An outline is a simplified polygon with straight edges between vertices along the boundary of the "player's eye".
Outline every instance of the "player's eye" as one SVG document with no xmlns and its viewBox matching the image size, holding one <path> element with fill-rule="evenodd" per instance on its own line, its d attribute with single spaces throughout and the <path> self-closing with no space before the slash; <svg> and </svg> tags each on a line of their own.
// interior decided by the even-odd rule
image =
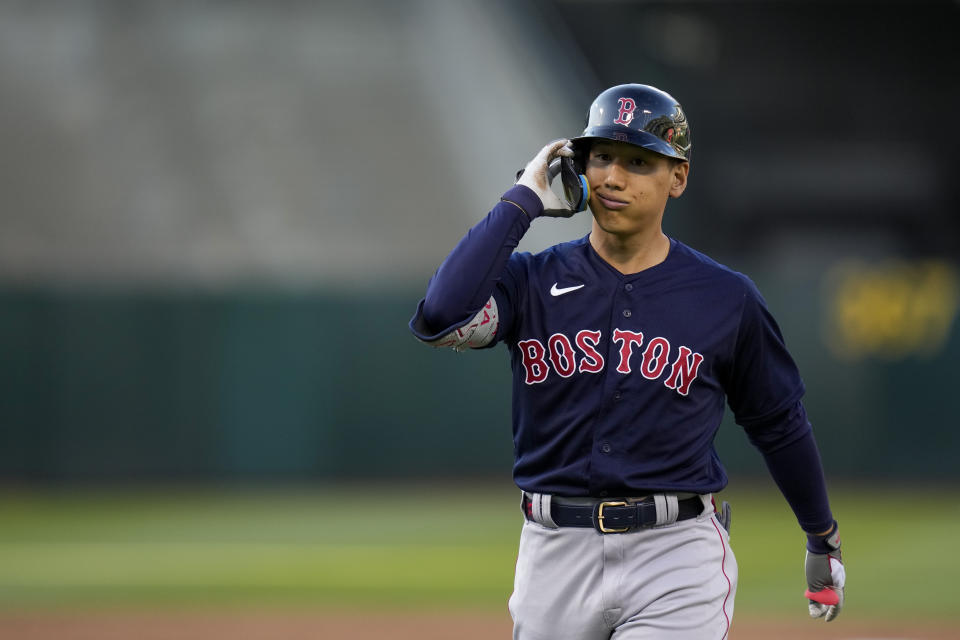
<svg viewBox="0 0 960 640">
<path fill-rule="evenodd" d="M 594 159 L 606 162 L 609 162 L 611 157 L 609 153 L 601 152 L 596 152 L 592 154 Z"/>
</svg>

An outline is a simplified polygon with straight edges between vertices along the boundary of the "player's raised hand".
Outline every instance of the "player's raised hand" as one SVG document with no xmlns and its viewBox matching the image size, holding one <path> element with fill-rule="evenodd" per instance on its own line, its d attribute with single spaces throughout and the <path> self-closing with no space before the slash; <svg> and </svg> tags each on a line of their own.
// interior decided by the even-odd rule
<svg viewBox="0 0 960 640">
<path fill-rule="evenodd" d="M 805 573 L 808 587 L 804 594 L 808 598 L 810 615 L 814 618 L 823 618 L 828 622 L 836 618 L 844 604 L 845 569 L 842 560 L 838 525 L 834 522 L 833 530 L 821 536 L 809 535 L 805 560 Z"/>
<path fill-rule="evenodd" d="M 569 139 L 559 139 L 548 143 L 526 166 L 520 173 L 516 184 L 526 186 L 535 192 L 542 202 L 544 211 L 539 215 L 554 217 L 570 217 L 576 212 L 564 203 L 551 189 L 550 184 L 560 171 L 559 160 L 561 156 L 572 157 L 573 151 Z"/>
</svg>

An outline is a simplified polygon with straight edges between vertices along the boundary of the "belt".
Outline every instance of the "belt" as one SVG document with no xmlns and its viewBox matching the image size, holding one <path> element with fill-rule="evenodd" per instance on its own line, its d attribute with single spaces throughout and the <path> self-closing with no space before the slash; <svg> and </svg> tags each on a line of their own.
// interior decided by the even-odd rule
<svg viewBox="0 0 960 640">
<path fill-rule="evenodd" d="M 667 524 L 697 517 L 704 511 L 704 504 L 700 496 L 670 501 L 670 496 L 653 496 L 639 500 L 618 500 L 600 501 L 590 504 L 564 502 L 562 498 L 535 494 L 531 495 L 524 492 L 522 506 L 525 518 L 548 526 L 593 528 L 602 533 L 624 533 L 635 529 Z"/>
</svg>

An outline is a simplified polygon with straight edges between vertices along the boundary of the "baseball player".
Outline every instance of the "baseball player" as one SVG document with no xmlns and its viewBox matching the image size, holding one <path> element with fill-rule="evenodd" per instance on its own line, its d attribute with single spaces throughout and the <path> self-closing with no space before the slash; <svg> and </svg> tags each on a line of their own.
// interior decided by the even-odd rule
<svg viewBox="0 0 960 640">
<path fill-rule="evenodd" d="M 461 350 L 507 345 L 513 371 L 514 480 L 521 490 L 524 517 L 510 609 L 516 639 L 714 640 L 728 637 L 738 575 L 729 541 L 729 506 L 717 511 L 713 497 L 728 481 L 713 445 L 726 402 L 765 462 L 807 537 L 805 568 L 810 616 L 834 620 L 843 605 L 844 574 L 837 523 L 830 508 L 818 449 L 801 400 L 805 388 L 778 328 L 754 282 L 663 233 L 661 225 L 667 201 L 684 193 L 690 172 L 691 133 L 682 106 L 669 94 L 647 85 L 625 84 L 603 91 L 591 105 L 582 136 L 549 143 L 533 158 L 487 216 L 468 232 L 437 270 L 409 325 L 416 337 L 427 344 Z M 514 251 L 523 235 L 537 218 L 570 216 L 588 207 L 594 217 L 590 234 L 534 254 Z M 562 200 L 550 185 L 557 174 L 564 185 Z"/>
</svg>

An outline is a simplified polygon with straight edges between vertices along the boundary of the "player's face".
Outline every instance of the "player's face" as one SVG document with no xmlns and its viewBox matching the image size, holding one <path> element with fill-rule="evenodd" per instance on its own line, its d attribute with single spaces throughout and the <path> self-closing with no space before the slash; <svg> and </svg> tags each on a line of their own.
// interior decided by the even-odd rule
<svg viewBox="0 0 960 640">
<path fill-rule="evenodd" d="M 676 163 L 667 157 L 630 144 L 613 141 L 596 142 L 589 152 L 585 174 L 590 185 L 590 207 L 596 222 L 605 232 L 617 234 L 631 234 L 647 229 L 654 224 L 659 226 L 667 200 L 671 197 L 679 197 L 685 189 L 689 167 L 687 162 Z"/>
</svg>

